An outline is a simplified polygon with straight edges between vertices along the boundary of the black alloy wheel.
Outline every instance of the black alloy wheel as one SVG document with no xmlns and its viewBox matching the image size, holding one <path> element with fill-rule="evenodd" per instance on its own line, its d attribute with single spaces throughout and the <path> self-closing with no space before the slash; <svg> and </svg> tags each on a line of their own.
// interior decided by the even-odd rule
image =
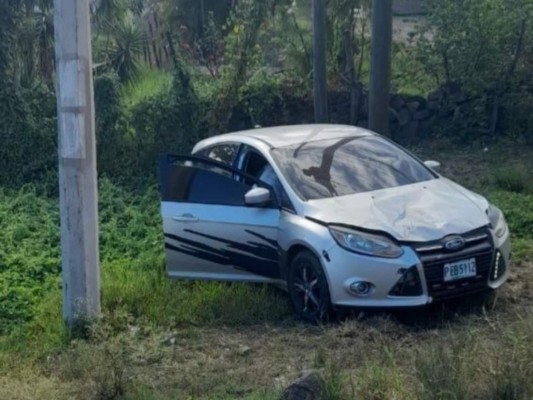
<svg viewBox="0 0 533 400">
<path fill-rule="evenodd" d="M 322 323 L 327 322 L 330 316 L 330 295 L 327 281 L 321 265 L 316 256 L 309 251 L 302 251 L 295 256 L 291 263 L 289 272 L 288 283 L 288 287 L 291 300 L 294 309 L 298 316 L 308 322 L 315 323 Z"/>
</svg>

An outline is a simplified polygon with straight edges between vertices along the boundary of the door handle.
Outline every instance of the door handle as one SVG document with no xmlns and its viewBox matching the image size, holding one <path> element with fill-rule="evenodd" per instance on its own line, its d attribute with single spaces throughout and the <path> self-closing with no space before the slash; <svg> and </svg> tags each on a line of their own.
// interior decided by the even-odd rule
<svg viewBox="0 0 533 400">
<path fill-rule="evenodd" d="M 171 218 L 175 221 L 182 222 L 198 222 L 199 220 L 199 218 L 189 213 L 187 213 L 180 216 L 174 216 Z"/>
</svg>

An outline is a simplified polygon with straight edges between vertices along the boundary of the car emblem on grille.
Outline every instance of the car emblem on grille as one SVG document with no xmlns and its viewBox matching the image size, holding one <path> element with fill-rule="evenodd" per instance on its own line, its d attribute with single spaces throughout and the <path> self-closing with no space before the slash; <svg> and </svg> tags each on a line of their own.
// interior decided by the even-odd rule
<svg viewBox="0 0 533 400">
<path fill-rule="evenodd" d="M 460 250 L 460 249 L 464 247 L 465 243 L 465 240 L 460 236 L 451 236 L 444 239 L 444 246 L 447 250 L 454 251 Z"/>
</svg>

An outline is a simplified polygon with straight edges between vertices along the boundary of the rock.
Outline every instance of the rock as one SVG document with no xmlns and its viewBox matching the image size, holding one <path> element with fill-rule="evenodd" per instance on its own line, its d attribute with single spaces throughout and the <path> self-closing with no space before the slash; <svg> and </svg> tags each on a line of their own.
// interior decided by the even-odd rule
<svg viewBox="0 0 533 400">
<path fill-rule="evenodd" d="M 397 95 L 392 95 L 390 101 L 389 106 L 396 111 L 400 111 L 405 104 L 405 101 L 402 96 L 395 94 Z"/>
<path fill-rule="evenodd" d="M 406 104 L 407 108 L 411 114 L 415 114 L 418 109 L 420 108 L 421 104 L 420 102 L 416 101 L 411 101 Z"/>
<path fill-rule="evenodd" d="M 405 126 L 411 119 L 411 115 L 408 109 L 406 108 L 402 108 L 397 114 L 397 119 L 400 126 Z"/>
<path fill-rule="evenodd" d="M 457 104 L 461 104 L 467 101 L 465 94 L 461 92 L 455 92 L 457 93 L 450 94 L 448 97 L 449 102 Z"/>
<path fill-rule="evenodd" d="M 416 137 L 421 138 L 426 137 L 431 134 L 435 124 L 435 118 L 433 115 L 433 117 L 423 120 L 418 121 L 419 125 L 417 129 Z"/>
<path fill-rule="evenodd" d="M 428 104 L 428 109 L 432 110 L 436 110 L 439 109 L 440 103 L 439 101 L 429 101 Z"/>
<path fill-rule="evenodd" d="M 317 373 L 309 373 L 294 382 L 285 389 L 281 397 L 282 400 L 320 400 L 325 399 L 325 384 L 322 378 Z"/>
<path fill-rule="evenodd" d="M 446 118 L 451 116 L 454 112 L 454 107 L 453 107 L 449 105 L 444 105 L 446 106 L 441 107 L 438 112 L 438 117 L 442 118 Z"/>
<path fill-rule="evenodd" d="M 415 113 L 413 117 L 414 120 L 423 120 L 429 118 L 432 114 L 430 110 L 428 109 L 423 109 L 425 110 L 421 110 Z"/>
<path fill-rule="evenodd" d="M 239 348 L 238 353 L 239 351 L 239 355 L 244 356 L 249 355 L 247 354 L 251 353 L 251 348 L 247 346 L 243 345 L 240 345 Z"/>
<path fill-rule="evenodd" d="M 176 339 L 174 335 L 169 335 L 164 339 L 164 343 L 168 346 L 174 346 L 176 343 Z"/>
<path fill-rule="evenodd" d="M 419 121 L 415 120 L 411 120 L 403 127 L 399 129 L 397 136 L 397 141 L 404 144 L 412 143 L 417 136 L 419 125 Z"/>
<path fill-rule="evenodd" d="M 427 102 L 426 98 L 425 98 L 421 96 L 410 96 L 406 99 L 406 103 L 418 103 L 418 108 L 416 109 L 421 109 L 426 108 Z"/>
<path fill-rule="evenodd" d="M 442 101 L 443 97 L 443 94 L 441 90 L 438 89 L 428 94 L 428 100 L 434 102 L 438 102 Z"/>
</svg>

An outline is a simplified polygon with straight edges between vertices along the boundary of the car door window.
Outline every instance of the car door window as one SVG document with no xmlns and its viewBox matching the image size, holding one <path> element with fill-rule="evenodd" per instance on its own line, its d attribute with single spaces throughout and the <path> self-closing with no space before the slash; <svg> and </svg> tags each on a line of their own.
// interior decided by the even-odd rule
<svg viewBox="0 0 533 400">
<path fill-rule="evenodd" d="M 253 177 L 242 174 L 230 167 L 226 167 L 216 162 L 203 161 L 199 159 L 184 159 L 175 161 L 165 166 L 161 173 L 161 190 L 163 201 L 236 206 L 245 206 L 244 196 L 255 185 L 263 186 L 273 190 L 267 182 L 261 182 Z M 240 176 L 242 179 L 235 179 L 234 176 Z"/>
<path fill-rule="evenodd" d="M 282 185 L 273 168 L 264 156 L 263 156 L 256 150 L 249 146 L 245 146 L 244 150 L 241 152 L 242 156 L 238 163 L 242 171 L 249 175 L 256 177 L 259 181 L 268 185 L 272 188 L 275 195 L 278 201 L 284 209 L 294 210 L 294 209 Z"/>
</svg>

